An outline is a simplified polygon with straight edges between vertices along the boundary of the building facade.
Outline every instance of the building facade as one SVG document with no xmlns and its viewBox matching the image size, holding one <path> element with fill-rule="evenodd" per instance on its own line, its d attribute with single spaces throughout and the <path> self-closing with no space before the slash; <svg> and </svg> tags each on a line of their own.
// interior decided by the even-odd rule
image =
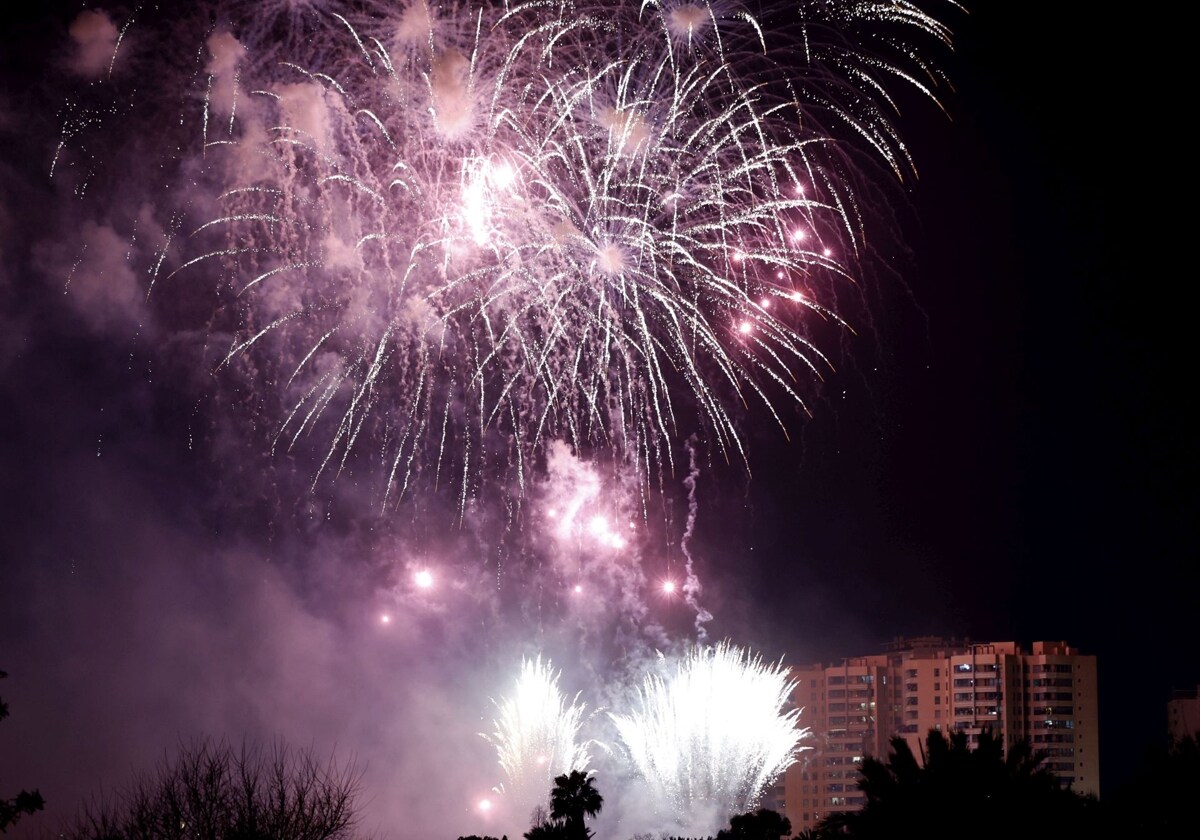
<svg viewBox="0 0 1200 840">
<path fill-rule="evenodd" d="M 1168 720 L 1168 733 L 1171 743 L 1176 743 L 1186 737 L 1200 735 L 1200 685 L 1196 689 L 1175 691 L 1167 704 Z"/>
<path fill-rule="evenodd" d="M 904 736 L 918 758 L 929 730 L 963 731 L 974 742 L 986 727 L 1002 736 L 1005 749 L 1023 739 L 1046 754 L 1045 766 L 1077 792 L 1099 794 L 1099 769 L 1096 659 L 1060 642 L 1035 642 L 1029 651 L 1012 642 L 971 643 L 929 638 L 893 641 L 881 654 L 849 658 L 836 665 L 792 667 L 797 686 L 792 699 L 801 708 L 800 723 L 813 731 L 808 749 L 785 775 L 781 789 L 785 812 L 797 832 L 810 829 L 831 812 L 858 810 L 865 802 L 857 786 L 858 768 L 865 756 L 886 757 L 892 736 Z"/>
</svg>

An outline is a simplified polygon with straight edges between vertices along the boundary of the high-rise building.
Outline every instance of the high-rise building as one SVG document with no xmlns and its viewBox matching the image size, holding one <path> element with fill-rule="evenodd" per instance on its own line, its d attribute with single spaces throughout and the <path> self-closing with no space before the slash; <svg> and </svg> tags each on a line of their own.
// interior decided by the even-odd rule
<svg viewBox="0 0 1200 840">
<path fill-rule="evenodd" d="M 1167 704 L 1168 718 L 1168 734 L 1171 742 L 1175 743 L 1188 736 L 1196 736 L 1200 731 L 1200 685 L 1196 689 L 1175 691 Z"/>
<path fill-rule="evenodd" d="M 1045 766 L 1077 792 L 1099 794 L 1098 716 L 1096 659 L 1060 642 L 1035 642 L 1029 652 L 1013 642 L 971 643 L 929 637 L 892 642 L 879 654 L 845 659 L 838 665 L 792 667 L 797 686 L 792 700 L 802 708 L 800 723 L 812 729 L 811 747 L 785 775 L 782 786 L 785 811 L 795 831 L 808 830 L 831 812 L 858 810 L 865 802 L 857 786 L 859 766 L 865 756 L 886 757 L 892 736 L 904 736 L 918 757 L 922 755 L 921 744 L 929 730 L 962 731 L 975 743 L 986 726 L 1002 737 L 1005 750 L 1021 739 L 1047 754 Z"/>
</svg>

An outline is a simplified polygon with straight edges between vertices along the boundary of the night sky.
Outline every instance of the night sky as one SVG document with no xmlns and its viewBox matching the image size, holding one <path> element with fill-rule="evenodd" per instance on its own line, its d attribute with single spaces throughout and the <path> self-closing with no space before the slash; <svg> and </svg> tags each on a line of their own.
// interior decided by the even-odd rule
<svg viewBox="0 0 1200 840">
<path fill-rule="evenodd" d="M 1168 195 L 1189 178 L 1180 130 L 1170 123 L 1169 75 L 1145 35 L 1153 23 L 1094 17 L 1093 6 L 1023 2 L 972 3 L 970 14 L 947 11 L 957 50 L 942 62 L 955 88 L 942 94 L 946 115 L 926 101 L 904 101 L 903 129 L 921 176 L 891 210 L 902 241 L 875 270 L 870 323 L 848 338 L 809 420 L 748 431 L 752 472 L 707 465 L 698 480 L 699 519 L 693 544 L 715 635 L 801 664 L 875 652 L 892 637 L 932 634 L 983 641 L 1062 639 L 1099 658 L 1102 786 L 1107 793 L 1128 779 L 1146 747 L 1164 740 L 1169 691 L 1200 684 L 1195 638 L 1197 571 L 1196 433 L 1187 411 L 1194 353 L 1185 290 L 1190 236 Z M 495 644 L 479 640 L 485 620 L 448 601 L 382 632 L 370 618 L 394 601 L 406 550 L 355 478 L 313 494 L 284 456 L 247 457 L 261 434 L 243 416 L 214 420 L 212 387 L 186 354 L 187 339 L 141 313 L 139 300 L 71 300 L 62 287 L 79 242 L 61 185 L 46 176 L 61 124 L 66 28 L 79 5 L 55 2 L 6 14 L 0 61 L 0 661 L 12 717 L 0 725 L 0 795 L 39 786 L 49 810 L 26 823 L 30 831 L 68 815 L 86 792 L 115 785 L 192 735 L 272 737 L 358 755 L 369 766 L 369 819 L 394 837 L 433 824 L 444 837 L 479 829 L 461 814 L 463 800 L 495 780 L 487 745 L 475 738 L 498 684 Z M 476 534 L 426 533 L 448 555 Z"/>
</svg>

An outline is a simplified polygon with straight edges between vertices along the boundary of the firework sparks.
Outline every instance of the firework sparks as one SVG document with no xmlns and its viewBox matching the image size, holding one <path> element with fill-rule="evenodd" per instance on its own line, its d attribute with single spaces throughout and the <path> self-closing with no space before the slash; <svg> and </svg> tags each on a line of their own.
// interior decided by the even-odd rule
<svg viewBox="0 0 1200 840">
<path fill-rule="evenodd" d="M 547 807 L 554 778 L 574 770 L 585 771 L 592 760 L 588 751 L 591 742 L 580 740 L 580 730 L 585 720 L 586 707 L 575 698 L 568 701 L 559 689 L 559 672 L 540 657 L 523 661 L 512 694 L 495 704 L 498 713 L 492 734 L 484 736 L 496 749 L 499 762 L 507 780 L 502 787 L 509 815 L 518 821 L 525 819 L 538 807 Z"/>
<path fill-rule="evenodd" d="M 795 683 L 781 664 L 770 665 L 727 642 L 711 647 L 695 647 L 668 676 L 648 675 L 638 695 L 639 708 L 626 715 L 611 715 L 632 764 L 648 785 L 654 801 L 673 811 L 672 817 L 688 832 L 705 833 L 713 826 L 691 824 L 700 815 L 715 814 L 718 822 L 753 808 L 764 790 L 795 760 L 808 731 L 797 726 L 798 709 L 786 710 Z"/>
<path fill-rule="evenodd" d="M 233 4 L 229 30 L 207 34 L 207 57 L 185 91 L 197 154 L 179 168 L 183 191 L 204 194 L 171 221 L 152 279 L 202 273 L 222 278 L 231 338 L 224 365 L 251 354 L 263 388 L 278 395 L 278 446 L 293 448 L 312 440 L 320 460 L 316 475 L 340 471 L 363 441 L 376 441 L 385 476 L 384 500 L 402 497 L 419 477 L 458 484 L 462 506 L 475 477 L 499 470 L 522 490 L 547 440 L 566 440 L 576 451 L 609 450 L 643 476 L 674 463 L 671 441 L 697 426 L 726 459 L 745 459 L 737 418 L 753 402 L 784 427 L 783 404 L 804 405 L 802 381 L 830 366 L 812 337 L 812 322 L 841 321 L 824 300 L 855 271 L 864 227 L 854 186 L 864 178 L 863 151 L 902 177 L 912 167 L 893 122 L 890 88 L 907 84 L 932 97 L 941 77 L 923 55 L 926 45 L 950 42 L 946 27 L 907 0 L 862 4 L 809 1 L 753 16 L 739 2 L 543 2 L 430 4 L 415 0 L 404 4 Z M 63 147 L 83 143 L 83 116 L 64 127 Z"/>
</svg>

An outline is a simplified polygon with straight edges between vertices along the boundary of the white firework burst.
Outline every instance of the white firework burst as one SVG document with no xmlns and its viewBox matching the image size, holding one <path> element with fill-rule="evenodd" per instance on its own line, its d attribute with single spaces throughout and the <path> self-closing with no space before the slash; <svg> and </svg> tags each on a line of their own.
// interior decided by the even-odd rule
<svg viewBox="0 0 1200 840">
<path fill-rule="evenodd" d="M 637 708 L 629 713 L 611 715 L 631 763 L 647 785 L 653 802 L 660 803 L 684 830 L 703 833 L 714 826 L 694 824 L 696 820 L 722 822 L 732 815 L 753 809 L 766 788 L 795 761 L 809 730 L 797 726 L 798 709 L 787 709 L 795 684 L 782 664 L 764 664 L 760 658 L 726 642 L 711 647 L 695 647 L 665 675 L 650 674 L 637 694 Z"/>
<path fill-rule="evenodd" d="M 586 771 L 591 763 L 590 741 L 580 739 L 580 731 L 587 717 L 585 704 L 580 703 L 578 695 L 569 700 L 559 689 L 560 672 L 554 670 L 550 662 L 539 657 L 523 660 L 511 694 L 496 702 L 497 713 L 492 733 L 482 735 L 496 748 L 498 760 L 506 780 L 501 790 L 507 802 L 510 817 L 522 821 L 538 807 L 547 808 L 554 777 L 576 771 Z"/>
</svg>

